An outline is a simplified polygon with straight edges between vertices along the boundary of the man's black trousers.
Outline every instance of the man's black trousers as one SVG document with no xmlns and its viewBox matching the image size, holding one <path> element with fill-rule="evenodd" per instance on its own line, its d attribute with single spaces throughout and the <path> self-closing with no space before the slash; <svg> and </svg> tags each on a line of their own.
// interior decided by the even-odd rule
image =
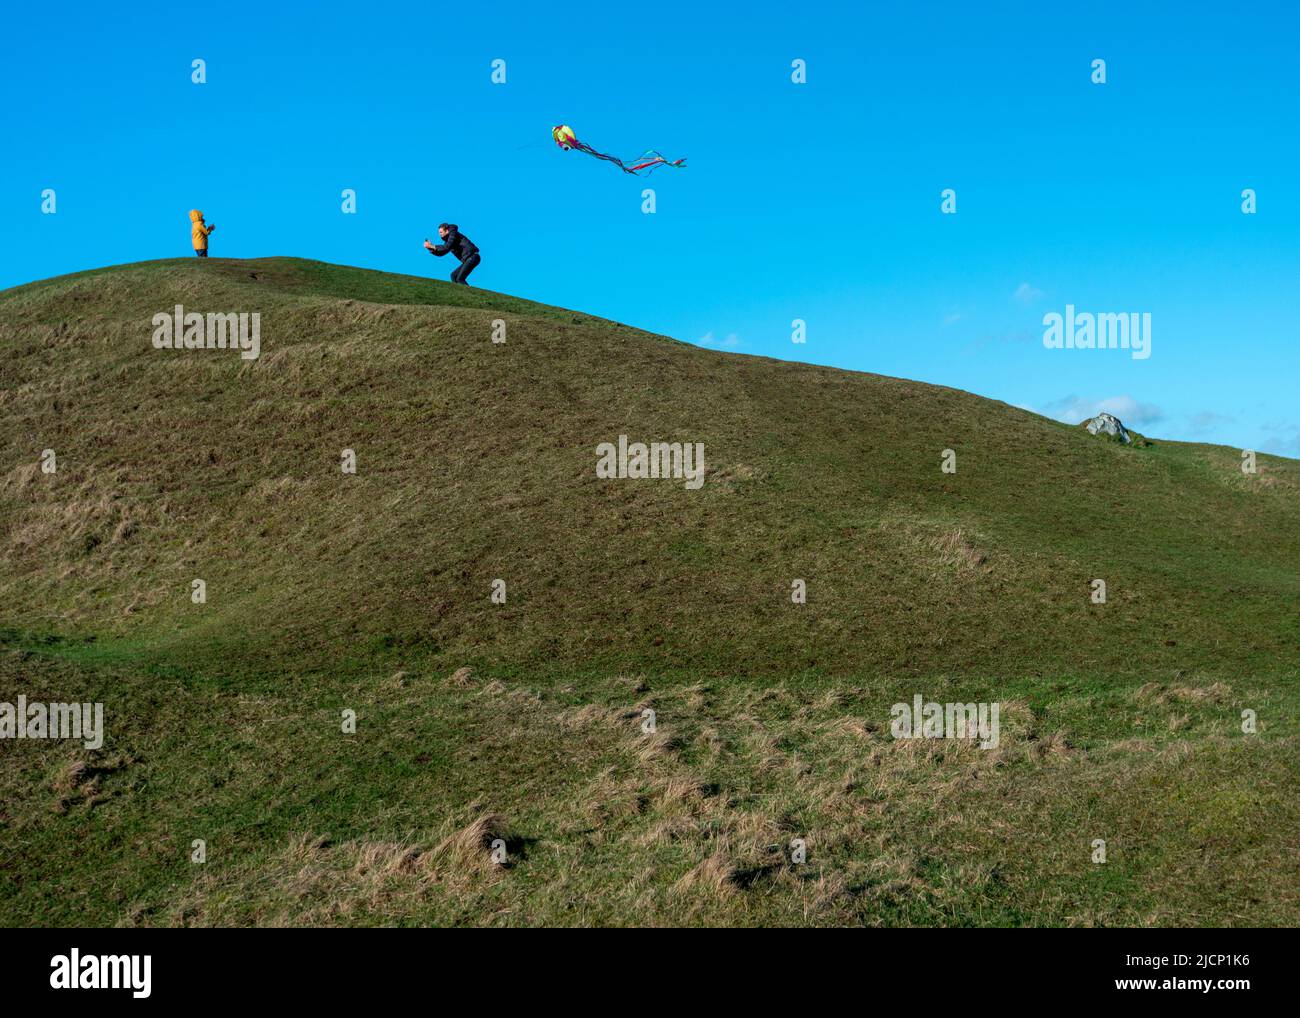
<svg viewBox="0 0 1300 1018">
<path fill-rule="evenodd" d="M 463 284 L 468 285 L 466 281 L 468 276 L 480 262 L 480 254 L 475 252 L 459 265 L 452 273 L 450 278 L 453 283 Z"/>
</svg>

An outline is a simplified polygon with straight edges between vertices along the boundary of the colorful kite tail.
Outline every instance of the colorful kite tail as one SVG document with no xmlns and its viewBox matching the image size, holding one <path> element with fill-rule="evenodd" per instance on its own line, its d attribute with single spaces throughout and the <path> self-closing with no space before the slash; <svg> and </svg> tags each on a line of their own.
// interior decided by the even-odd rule
<svg viewBox="0 0 1300 1018">
<path fill-rule="evenodd" d="M 647 170 L 647 175 L 660 166 L 667 166 L 681 169 L 685 164 L 685 159 L 669 160 L 656 151 L 650 150 L 638 157 L 645 161 L 624 170 L 637 175 L 639 170 Z"/>
<path fill-rule="evenodd" d="M 670 161 L 654 150 L 649 150 L 641 155 L 637 164 L 629 167 L 620 159 L 611 155 L 598 152 L 586 144 L 575 140 L 572 147 L 600 159 L 613 163 L 625 172 L 634 175 L 647 175 L 659 166 L 684 167 L 685 159 Z"/>
</svg>

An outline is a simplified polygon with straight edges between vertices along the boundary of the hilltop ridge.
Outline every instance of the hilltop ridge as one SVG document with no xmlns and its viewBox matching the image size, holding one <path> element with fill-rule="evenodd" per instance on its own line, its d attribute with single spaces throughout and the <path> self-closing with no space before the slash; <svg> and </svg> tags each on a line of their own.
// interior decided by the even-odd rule
<svg viewBox="0 0 1300 1018">
<path fill-rule="evenodd" d="M 1029 655 L 1042 668 L 1207 664 L 1225 656 L 1267 662 L 1295 637 L 1272 606 L 1300 594 L 1296 463 L 1263 455 L 1259 476 L 1242 477 L 1236 450 L 1161 441 L 1155 448 L 1113 448 L 1074 429 L 968 393 L 904 380 L 704 350 L 573 312 L 436 281 L 280 258 L 142 263 L 36 283 L 0 294 L 10 482 L 3 513 L 11 523 L 3 595 L 9 618 L 32 632 L 155 639 L 171 647 L 207 638 L 216 618 L 240 632 L 240 646 L 318 645 L 301 663 L 338 667 L 338 649 L 318 639 L 321 624 L 346 616 L 351 638 L 486 664 L 565 662 L 776 672 L 998 671 Z M 217 351 L 157 351 L 149 346 L 151 316 L 174 307 L 261 312 L 262 355 L 250 364 Z M 708 479 L 698 492 L 646 481 L 598 482 L 596 446 L 619 439 L 702 442 Z M 199 569 L 214 593 L 201 618 L 176 594 Z M 1106 625 L 1087 597 L 1095 575 L 1111 583 Z M 58 451 L 58 475 L 34 472 L 44 448 Z M 808 604 L 790 610 L 793 579 L 807 581 Z M 487 586 L 506 578 L 509 602 L 493 606 Z M 341 473 L 341 450 L 356 450 L 357 474 Z M 956 473 L 941 472 L 943 449 L 956 452 Z M 505 322 L 506 342 L 492 343 L 493 321 Z M 1205 611 L 1231 595 L 1236 612 Z"/>
</svg>

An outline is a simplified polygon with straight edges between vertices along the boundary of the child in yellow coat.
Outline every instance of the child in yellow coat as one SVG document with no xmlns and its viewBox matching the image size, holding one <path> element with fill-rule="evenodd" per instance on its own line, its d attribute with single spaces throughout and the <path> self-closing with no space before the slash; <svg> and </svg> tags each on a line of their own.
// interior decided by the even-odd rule
<svg viewBox="0 0 1300 1018">
<path fill-rule="evenodd" d="M 215 230 L 215 225 L 209 226 L 204 223 L 203 213 L 198 210 L 191 210 L 189 214 L 192 225 L 192 243 L 197 257 L 207 257 L 208 235 Z"/>
</svg>

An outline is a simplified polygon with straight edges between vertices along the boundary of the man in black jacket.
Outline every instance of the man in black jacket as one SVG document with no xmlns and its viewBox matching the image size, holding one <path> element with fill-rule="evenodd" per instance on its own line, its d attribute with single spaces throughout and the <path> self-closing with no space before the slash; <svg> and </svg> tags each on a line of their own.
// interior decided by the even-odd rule
<svg viewBox="0 0 1300 1018">
<path fill-rule="evenodd" d="M 436 247 L 426 238 L 423 245 L 432 254 L 440 257 L 452 252 L 461 263 L 451 274 L 451 282 L 467 285 L 467 277 L 480 262 L 479 250 L 467 237 L 460 233 L 457 225 L 444 223 L 438 227 L 440 237 L 444 242 Z"/>
</svg>

